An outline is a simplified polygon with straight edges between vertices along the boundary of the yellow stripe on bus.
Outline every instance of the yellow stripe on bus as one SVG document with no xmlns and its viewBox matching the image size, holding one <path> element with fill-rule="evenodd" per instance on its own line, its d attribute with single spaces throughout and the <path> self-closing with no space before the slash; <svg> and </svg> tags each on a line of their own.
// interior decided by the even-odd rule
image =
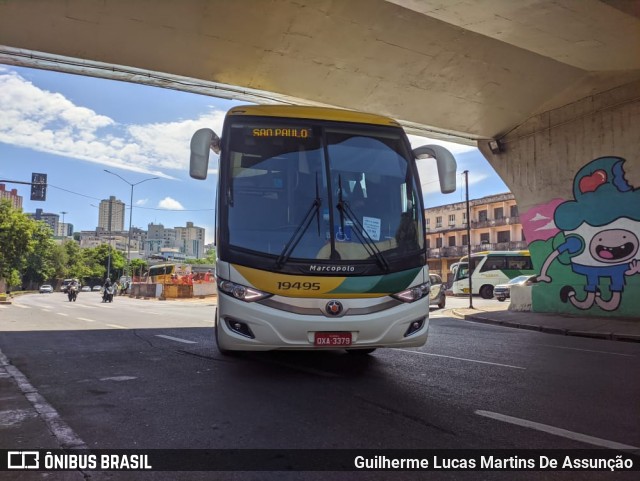
<svg viewBox="0 0 640 481">
<path fill-rule="evenodd" d="M 276 105 L 251 105 L 234 107 L 228 112 L 227 116 L 261 116 L 291 118 L 336 121 L 349 122 L 400 127 L 398 122 L 390 118 L 373 114 L 366 113 L 347 110 L 319 107 Z"/>
</svg>

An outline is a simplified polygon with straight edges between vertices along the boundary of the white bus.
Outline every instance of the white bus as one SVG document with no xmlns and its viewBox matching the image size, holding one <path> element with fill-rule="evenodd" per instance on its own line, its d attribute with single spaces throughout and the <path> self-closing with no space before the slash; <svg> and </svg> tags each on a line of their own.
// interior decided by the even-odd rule
<svg viewBox="0 0 640 481">
<path fill-rule="evenodd" d="M 471 281 L 473 294 L 477 294 L 486 299 L 492 298 L 494 286 L 505 283 L 514 278 L 521 275 L 531 275 L 535 274 L 530 255 L 529 250 L 519 251 L 484 251 L 471 254 L 471 267 L 469 267 L 468 256 L 464 256 L 460 261 L 452 266 L 453 278 L 451 290 L 454 295 L 469 294 L 469 272 L 471 272 Z"/>
<path fill-rule="evenodd" d="M 216 311 L 215 338 L 220 351 L 295 349 L 343 349 L 362 355 L 380 347 L 423 346 L 428 336 L 429 278 L 427 269 L 422 194 L 416 166 L 416 158 L 436 157 L 442 192 L 454 192 L 456 164 L 450 152 L 439 146 L 423 146 L 412 151 L 407 136 L 396 121 L 381 116 L 327 108 L 267 105 L 235 107 L 227 113 L 220 139 L 211 129 L 199 129 L 192 138 L 190 175 L 197 179 L 206 179 L 210 149 L 219 154 L 216 223 L 218 305 Z"/>
</svg>

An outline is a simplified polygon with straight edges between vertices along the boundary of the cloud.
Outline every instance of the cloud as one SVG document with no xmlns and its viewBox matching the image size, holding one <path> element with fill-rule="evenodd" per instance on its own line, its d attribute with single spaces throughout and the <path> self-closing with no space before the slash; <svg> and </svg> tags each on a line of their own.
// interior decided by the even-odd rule
<svg viewBox="0 0 640 481">
<path fill-rule="evenodd" d="M 184 210 L 184 208 L 180 202 L 170 197 L 166 197 L 159 202 L 157 207 L 160 208 L 171 210 Z"/>
<path fill-rule="evenodd" d="M 7 144 L 108 166 L 111 169 L 121 169 L 168 178 L 174 178 L 162 170 L 186 171 L 188 167 L 190 138 L 194 131 L 203 127 L 210 127 L 221 133 L 225 112 L 213 108 L 199 118 L 172 122 L 135 125 L 120 124 L 108 116 L 102 115 L 88 108 L 76 105 L 61 94 L 39 88 L 14 71 L 0 67 L 0 141 Z"/>
<path fill-rule="evenodd" d="M 138 206 L 143 206 L 147 204 L 149 199 L 140 199 L 135 202 L 135 204 Z"/>
</svg>

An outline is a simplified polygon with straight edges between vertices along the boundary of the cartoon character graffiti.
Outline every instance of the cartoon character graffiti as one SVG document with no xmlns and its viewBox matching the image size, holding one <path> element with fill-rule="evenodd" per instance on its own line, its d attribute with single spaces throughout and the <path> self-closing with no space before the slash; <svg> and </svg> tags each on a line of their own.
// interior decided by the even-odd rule
<svg viewBox="0 0 640 481">
<path fill-rule="evenodd" d="M 559 293 L 562 302 L 569 302 L 578 309 L 584 310 L 589 309 L 595 304 L 605 311 L 615 311 L 620 305 L 627 277 L 640 273 L 640 189 L 633 189 L 624 178 L 624 159 L 617 157 L 603 157 L 594 160 L 582 168 L 575 177 L 573 189 L 575 200 L 562 203 L 555 209 L 554 222 L 561 231 L 554 239 L 554 249 L 544 262 L 537 280 L 543 282 L 552 282 L 547 270 L 555 259 L 570 264 L 572 271 L 587 278 L 584 288 L 586 295 L 581 299 L 573 286 L 564 286 Z M 603 299 L 600 286 L 607 283 L 610 294 L 607 299 Z"/>
</svg>

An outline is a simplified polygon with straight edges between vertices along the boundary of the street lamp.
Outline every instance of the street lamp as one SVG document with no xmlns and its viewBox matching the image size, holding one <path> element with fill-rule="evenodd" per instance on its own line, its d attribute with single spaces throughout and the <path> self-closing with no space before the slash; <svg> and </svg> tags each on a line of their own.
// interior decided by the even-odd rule
<svg viewBox="0 0 640 481">
<path fill-rule="evenodd" d="M 63 236 L 62 243 L 63 245 L 65 240 L 66 234 L 65 215 L 69 211 L 63 211 L 59 212 L 62 214 L 62 225 L 64 230 L 63 231 Z"/>
<path fill-rule="evenodd" d="M 107 240 L 109 241 L 108 244 L 108 257 L 107 274 L 107 278 L 110 279 L 111 258 L 111 247 L 112 249 L 111 243 L 112 237 L 108 237 Z"/>
<path fill-rule="evenodd" d="M 466 209 L 467 231 L 467 248 L 468 268 L 469 290 L 469 309 L 473 309 L 472 284 L 472 274 L 471 241 L 470 214 L 469 194 L 468 183 L 468 170 L 465 170 L 463 173 L 465 177 L 465 185 Z"/>
<path fill-rule="evenodd" d="M 118 174 L 110 171 L 106 169 L 103 170 L 108 173 L 116 176 L 131 186 L 130 207 L 129 229 L 128 232 L 127 258 L 127 269 L 130 276 L 131 270 L 130 266 L 131 260 L 130 255 L 132 224 L 133 200 L 133 191 L 135 186 L 141 183 L 151 180 L 159 179 L 159 177 L 154 177 L 145 179 L 141 181 L 134 183 L 129 182 Z"/>
</svg>

